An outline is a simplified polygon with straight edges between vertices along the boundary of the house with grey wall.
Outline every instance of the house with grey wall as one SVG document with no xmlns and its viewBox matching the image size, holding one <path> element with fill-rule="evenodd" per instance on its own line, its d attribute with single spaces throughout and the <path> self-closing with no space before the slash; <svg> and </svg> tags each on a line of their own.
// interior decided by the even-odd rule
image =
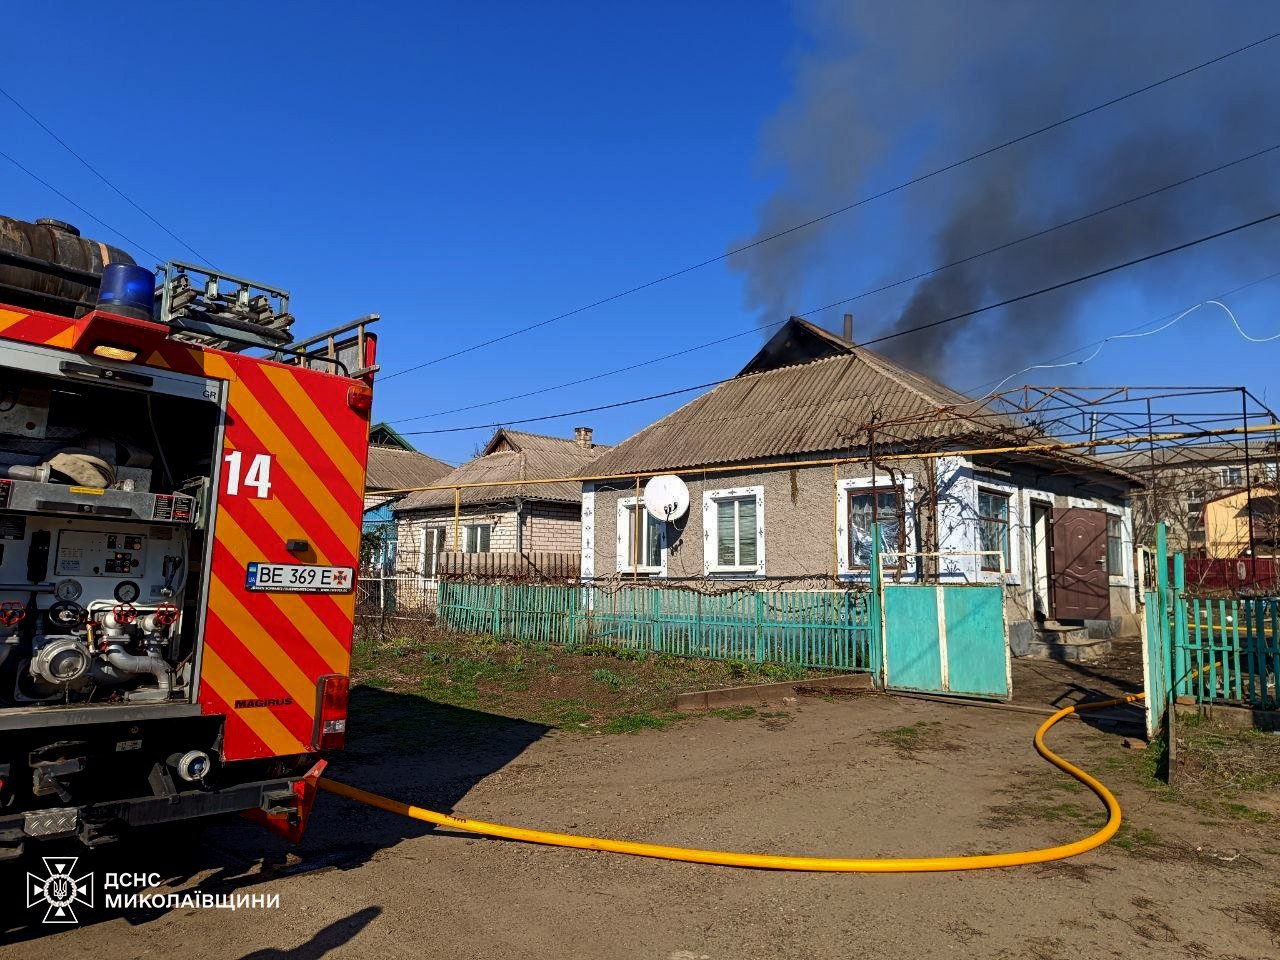
<svg viewBox="0 0 1280 960">
<path fill-rule="evenodd" d="M 591 464 L 590 476 L 671 473 L 683 479 L 691 495 L 688 513 L 674 522 L 660 522 L 644 512 L 640 480 L 584 482 L 582 504 L 583 578 L 814 586 L 816 582 L 856 584 L 869 581 L 873 524 L 879 524 L 884 574 L 889 579 L 969 583 L 1002 582 L 1014 653 L 1045 652 L 1069 642 L 1080 659 L 1115 631 L 1136 630 L 1130 495 L 1139 484 L 1133 476 L 1090 458 L 1063 453 L 1014 450 L 997 454 L 965 454 L 966 450 L 1025 445 L 1037 439 L 1033 429 L 984 409 L 981 403 L 798 317 L 790 319 L 738 374 L 604 453 Z"/>
</svg>

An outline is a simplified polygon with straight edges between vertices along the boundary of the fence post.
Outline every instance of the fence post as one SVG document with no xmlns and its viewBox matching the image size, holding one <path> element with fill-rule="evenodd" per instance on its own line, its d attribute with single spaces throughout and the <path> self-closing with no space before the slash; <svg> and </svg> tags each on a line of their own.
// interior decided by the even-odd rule
<svg viewBox="0 0 1280 960">
<path fill-rule="evenodd" d="M 765 662 L 764 624 L 764 595 L 762 591 L 756 590 L 754 594 L 755 640 L 755 662 L 761 664 Z"/>
<path fill-rule="evenodd" d="M 873 675 L 877 677 L 882 689 L 887 688 L 889 671 L 887 645 L 887 628 L 884 616 L 883 601 L 883 579 L 880 549 L 881 529 L 879 523 L 872 523 L 872 536 L 870 580 L 870 658 L 873 669 Z"/>
<path fill-rule="evenodd" d="M 1163 690 L 1167 691 L 1168 699 L 1172 701 L 1174 666 L 1176 655 L 1175 651 L 1185 646 L 1187 635 L 1186 611 L 1183 593 L 1185 586 L 1185 564 L 1184 555 L 1179 552 L 1173 556 L 1173 577 L 1170 600 L 1173 606 L 1173 634 L 1170 647 L 1165 652 L 1165 662 L 1161 665 L 1164 672 Z M 1162 709 L 1168 704 L 1161 704 Z"/>
<path fill-rule="evenodd" d="M 1156 535 L 1157 622 L 1159 631 L 1162 667 L 1173 648 L 1173 639 L 1170 618 L 1172 611 L 1170 607 L 1170 594 L 1167 540 L 1167 531 L 1165 523 L 1157 523 Z"/>
<path fill-rule="evenodd" d="M 650 588 L 653 595 L 651 602 L 651 616 L 652 620 L 651 631 L 651 649 L 655 654 L 661 652 L 661 641 L 662 625 L 661 621 L 662 589 L 654 587 Z"/>
</svg>

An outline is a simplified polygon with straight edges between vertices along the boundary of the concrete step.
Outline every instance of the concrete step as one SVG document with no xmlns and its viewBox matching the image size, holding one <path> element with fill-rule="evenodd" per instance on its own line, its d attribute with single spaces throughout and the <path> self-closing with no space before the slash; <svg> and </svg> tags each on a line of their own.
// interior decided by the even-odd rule
<svg viewBox="0 0 1280 960">
<path fill-rule="evenodd" d="M 1110 639 L 1091 639 L 1084 627 L 1065 630 L 1038 631 L 1029 646 L 1025 656 L 1029 658 L 1077 662 L 1094 662 L 1102 659 L 1111 653 L 1112 644 Z"/>
</svg>

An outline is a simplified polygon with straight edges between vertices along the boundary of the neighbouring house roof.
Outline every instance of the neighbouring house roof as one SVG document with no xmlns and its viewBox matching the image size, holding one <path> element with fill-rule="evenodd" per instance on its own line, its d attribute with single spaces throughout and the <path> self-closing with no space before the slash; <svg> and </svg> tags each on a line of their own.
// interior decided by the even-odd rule
<svg viewBox="0 0 1280 960">
<path fill-rule="evenodd" d="M 385 422 L 380 422 L 370 427 L 369 442 L 371 446 L 390 446 L 399 448 L 407 451 L 416 452 L 414 446 L 398 432 Z"/>
<path fill-rule="evenodd" d="M 1274 440 L 1259 439 L 1249 442 L 1247 458 L 1244 440 L 1227 440 L 1211 443 L 1188 445 L 1167 445 L 1153 449 L 1137 446 L 1131 449 L 1097 454 L 1099 460 L 1131 472 L 1140 474 L 1163 470 L 1206 468 L 1225 465 L 1242 466 L 1247 459 L 1262 464 L 1276 462 L 1277 452 Z"/>
<path fill-rule="evenodd" d="M 575 440 L 504 429 L 497 431 L 479 456 L 433 482 L 440 486 L 493 482 L 502 482 L 500 486 L 463 488 L 460 493 L 461 504 L 466 505 L 501 502 L 520 497 L 531 500 L 577 503 L 581 501 L 581 484 L 575 481 L 546 484 L 520 484 L 521 480 L 572 477 L 586 468 L 609 448 L 598 443 L 586 448 Z M 396 507 L 396 513 L 444 507 L 453 508 L 455 491 L 446 489 L 408 494 Z"/>
<path fill-rule="evenodd" d="M 1251 488 L 1244 486 L 1238 486 L 1205 499 L 1203 503 L 1204 507 L 1216 502 L 1240 496 L 1251 496 L 1256 515 L 1262 513 L 1275 512 L 1275 505 L 1280 498 L 1276 487 L 1269 484 L 1256 484 Z"/>
<path fill-rule="evenodd" d="M 366 493 L 431 485 L 454 469 L 449 465 L 425 454 L 395 446 L 370 445 L 368 453 L 368 463 L 366 477 Z"/>
<path fill-rule="evenodd" d="M 874 440 L 882 448 L 935 447 L 986 437 L 1007 441 L 1011 435 L 1030 440 L 1028 428 L 1012 419 L 991 413 L 976 401 L 876 353 L 794 316 L 772 337 L 740 373 L 617 445 L 592 465 L 590 474 L 608 474 L 683 469 L 857 449 L 867 445 L 866 425 L 875 419 Z M 1016 456 L 1054 462 L 1057 469 L 1077 469 L 1128 487 L 1136 482 L 1086 456 L 1041 454 Z"/>
</svg>

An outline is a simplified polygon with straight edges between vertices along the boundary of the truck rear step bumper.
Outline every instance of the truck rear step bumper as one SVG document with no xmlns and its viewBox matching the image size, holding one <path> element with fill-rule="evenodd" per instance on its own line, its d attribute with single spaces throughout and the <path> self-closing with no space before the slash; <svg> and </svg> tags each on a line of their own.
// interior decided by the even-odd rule
<svg viewBox="0 0 1280 960">
<path fill-rule="evenodd" d="M 89 847 L 114 840 L 122 828 L 141 827 L 230 813 L 242 813 L 296 842 L 300 837 L 315 794 L 314 784 L 324 766 L 321 760 L 305 776 L 250 782 L 213 790 L 188 791 L 165 797 L 143 797 L 78 807 L 48 808 L 0 817 L 0 861 L 21 855 L 25 840 L 78 837 Z"/>
</svg>

